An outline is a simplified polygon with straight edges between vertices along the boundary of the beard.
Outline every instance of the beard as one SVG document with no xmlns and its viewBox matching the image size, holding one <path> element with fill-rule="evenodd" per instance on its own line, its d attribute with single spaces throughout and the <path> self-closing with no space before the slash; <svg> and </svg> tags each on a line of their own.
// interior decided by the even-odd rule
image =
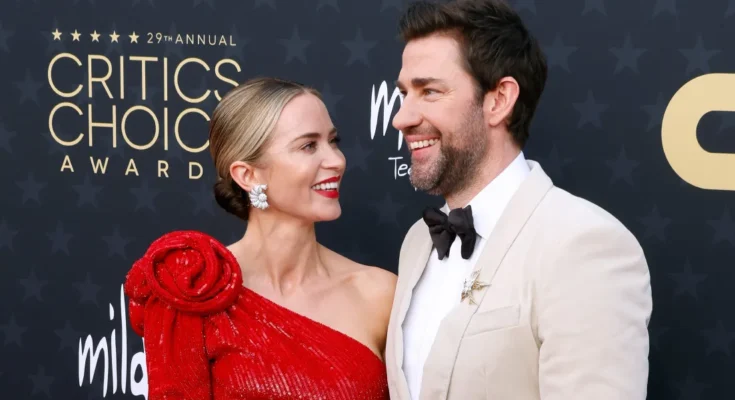
<svg viewBox="0 0 735 400">
<path fill-rule="evenodd" d="M 475 174 L 487 153 L 489 146 L 489 139 L 484 126 L 484 121 L 480 107 L 472 107 L 468 115 L 463 116 L 463 122 L 458 130 L 447 136 L 432 126 L 426 129 L 408 131 L 405 135 L 424 133 L 440 136 L 439 155 L 433 160 L 418 164 L 412 162 L 410 177 L 410 182 L 416 189 L 421 190 L 429 194 L 446 196 L 462 191 L 470 185 Z M 449 136 L 452 140 L 446 140 Z"/>
</svg>

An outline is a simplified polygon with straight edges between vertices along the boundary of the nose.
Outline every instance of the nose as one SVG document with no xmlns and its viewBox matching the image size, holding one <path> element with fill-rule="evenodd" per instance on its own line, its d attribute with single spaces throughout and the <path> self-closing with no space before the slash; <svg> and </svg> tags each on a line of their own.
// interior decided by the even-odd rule
<svg viewBox="0 0 735 400">
<path fill-rule="evenodd" d="M 339 148 L 327 147 L 329 149 L 325 151 L 325 156 L 322 164 L 324 168 L 342 172 L 345 168 L 346 164 L 346 159 L 343 153 Z"/>
<path fill-rule="evenodd" d="M 406 98 L 403 102 L 393 119 L 392 122 L 393 127 L 398 130 L 404 132 L 408 128 L 420 125 L 421 121 L 421 117 L 412 101 Z"/>
</svg>

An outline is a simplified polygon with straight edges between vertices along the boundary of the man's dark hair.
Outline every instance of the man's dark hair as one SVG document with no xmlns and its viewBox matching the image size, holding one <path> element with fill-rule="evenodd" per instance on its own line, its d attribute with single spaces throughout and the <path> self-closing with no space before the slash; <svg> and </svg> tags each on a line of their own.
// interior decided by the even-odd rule
<svg viewBox="0 0 735 400">
<path fill-rule="evenodd" d="M 464 67 L 477 83 L 477 97 L 480 102 L 487 92 L 495 89 L 500 79 L 506 76 L 512 76 L 519 84 L 519 96 L 508 121 L 508 128 L 517 144 L 523 147 L 528 139 L 531 121 L 544 88 L 547 76 L 547 66 L 545 57 L 537 41 L 524 25 L 519 15 L 503 0 L 456 0 L 441 4 L 430 2 L 419 2 L 411 4 L 401 18 L 399 24 L 400 36 L 405 42 L 436 33 L 447 33 L 454 36 L 459 41 L 465 61 Z"/>
</svg>

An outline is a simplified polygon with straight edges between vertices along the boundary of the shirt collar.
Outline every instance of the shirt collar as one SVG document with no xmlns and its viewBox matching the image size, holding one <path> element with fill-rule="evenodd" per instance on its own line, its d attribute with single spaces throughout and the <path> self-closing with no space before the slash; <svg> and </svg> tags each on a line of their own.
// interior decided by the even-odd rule
<svg viewBox="0 0 735 400">
<path fill-rule="evenodd" d="M 490 234 L 505 208 L 512 197 L 525 178 L 529 174 L 530 170 L 522 151 L 518 156 L 495 178 L 487 185 L 471 200 L 469 204 L 472 208 L 474 225 L 478 235 L 487 240 Z M 449 213 L 449 208 L 446 202 L 442 209 L 445 213 Z"/>
</svg>

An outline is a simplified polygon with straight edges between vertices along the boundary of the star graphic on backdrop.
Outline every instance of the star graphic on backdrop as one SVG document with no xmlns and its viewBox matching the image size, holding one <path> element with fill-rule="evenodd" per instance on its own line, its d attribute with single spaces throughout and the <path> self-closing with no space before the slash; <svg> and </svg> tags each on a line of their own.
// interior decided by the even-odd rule
<svg viewBox="0 0 735 400">
<path fill-rule="evenodd" d="M 368 164 L 365 162 L 372 152 L 372 150 L 367 150 L 363 148 L 358 137 L 354 136 L 351 147 L 344 149 L 345 154 L 347 161 L 347 165 L 346 170 L 349 171 L 358 166 L 363 172 L 368 172 Z"/>
<path fill-rule="evenodd" d="M 227 46 L 225 50 L 225 57 L 230 58 L 236 58 L 243 62 L 248 58 L 244 55 L 244 50 L 251 41 L 248 37 L 240 36 L 235 23 L 231 27 L 230 34 L 232 37 L 232 39 L 236 46 Z"/>
<path fill-rule="evenodd" d="M 13 246 L 13 241 L 15 237 L 19 231 L 13 230 L 4 219 L 0 221 L 0 250 L 7 248 L 11 251 L 14 251 Z"/>
<path fill-rule="evenodd" d="M 99 38 L 101 35 L 95 30 L 90 34 L 92 43 L 93 42 L 99 42 Z"/>
<path fill-rule="evenodd" d="M 25 204 L 30 200 L 32 200 L 39 204 L 40 204 L 40 198 L 39 198 L 41 190 L 47 186 L 47 183 L 43 182 L 39 182 L 35 180 L 33 172 L 29 172 L 25 181 L 20 182 L 16 182 L 16 185 L 21 188 L 23 193 L 22 198 L 22 203 Z"/>
<path fill-rule="evenodd" d="M 72 285 L 79 291 L 80 297 L 79 304 L 88 302 L 94 304 L 99 307 L 97 299 L 97 293 L 101 290 L 101 286 L 94 283 L 91 278 L 89 271 L 84 282 L 77 282 Z"/>
<path fill-rule="evenodd" d="M 688 74 L 698 70 L 704 73 L 708 73 L 710 70 L 709 62 L 712 57 L 720 53 L 720 50 L 705 50 L 701 33 L 697 38 L 696 42 L 693 48 L 689 49 L 678 49 L 684 56 L 688 62 L 685 73 Z"/>
<path fill-rule="evenodd" d="M 72 37 L 72 41 L 80 41 L 81 35 L 82 34 L 75 29 L 75 31 L 71 33 Z"/>
<path fill-rule="evenodd" d="M 58 32 L 58 22 L 55 17 L 54 20 L 51 31 L 45 31 L 41 32 L 45 40 L 47 40 L 48 44 L 46 51 L 46 55 L 48 56 L 52 54 L 58 54 L 66 52 L 66 47 L 63 41 L 57 40 L 55 38 L 54 32 Z"/>
<path fill-rule="evenodd" d="M 579 112 L 580 118 L 577 128 L 582 128 L 585 124 L 590 123 L 598 128 L 602 127 L 601 119 L 600 118 L 602 113 L 610 107 L 606 104 L 597 103 L 591 90 L 587 94 L 586 100 L 582 103 L 573 103 L 573 107 Z"/>
<path fill-rule="evenodd" d="M 725 18 L 727 18 L 733 15 L 735 15 L 735 0 L 729 0 L 728 5 L 728 7 L 725 13 Z"/>
<path fill-rule="evenodd" d="M 669 103 L 664 99 L 663 95 L 660 91 L 657 95 L 655 104 L 645 105 L 640 107 L 648 114 L 649 120 L 647 126 L 646 131 L 650 131 L 652 128 L 661 126 L 661 122 L 666 108 Z"/>
<path fill-rule="evenodd" d="M 194 203 L 194 207 L 193 211 L 192 211 L 194 215 L 199 215 L 200 212 L 205 212 L 211 215 L 214 215 L 214 201 L 211 188 L 205 184 L 201 184 L 198 191 L 189 192 L 189 194 L 192 199 Z"/>
<path fill-rule="evenodd" d="M 395 202 L 392 198 L 390 192 L 386 192 L 384 197 L 382 201 L 377 203 L 373 203 L 373 207 L 377 212 L 379 216 L 378 225 L 383 224 L 391 224 L 398 225 L 398 215 L 400 211 L 404 206 L 399 203 Z"/>
<path fill-rule="evenodd" d="M 207 3 L 207 4 L 211 9 L 215 9 L 215 7 L 214 0 L 194 0 L 193 6 L 194 8 L 198 6 L 203 3 Z"/>
<path fill-rule="evenodd" d="M 274 10 L 276 10 L 276 1 L 274 0 L 255 0 L 254 8 L 257 8 L 263 5 L 267 5 L 273 9 Z"/>
<path fill-rule="evenodd" d="M 554 40 L 550 46 L 544 46 L 543 49 L 548 59 L 549 66 L 557 66 L 568 72 L 571 72 L 568 64 L 570 55 L 576 51 L 577 47 L 565 45 L 560 35 L 557 34 Z"/>
<path fill-rule="evenodd" d="M 142 179 L 139 187 L 130 189 L 131 193 L 135 196 L 136 200 L 135 212 L 142 208 L 147 208 L 154 212 L 156 211 L 155 203 L 155 199 L 161 192 L 161 190 L 155 187 L 151 187 L 148 183 L 147 179 Z"/>
<path fill-rule="evenodd" d="M 725 208 L 720 218 L 716 220 L 708 220 L 707 224 L 715 230 L 713 240 L 713 244 L 716 245 L 722 242 L 727 242 L 731 246 L 735 246 L 735 224 L 732 219 L 728 208 Z"/>
<path fill-rule="evenodd" d="M 673 15 L 677 15 L 676 0 L 656 0 L 653 13 L 654 17 L 663 12 L 668 12 Z"/>
<path fill-rule="evenodd" d="M 52 33 L 54 42 L 55 41 L 60 41 L 62 36 L 62 32 L 57 29 L 59 28 L 56 28 Z"/>
<path fill-rule="evenodd" d="M 78 342 L 83 333 L 75 330 L 71 325 L 70 321 L 66 320 L 63 329 L 57 329 L 53 332 L 59 337 L 60 341 L 59 351 L 69 348 L 73 350 L 77 349 Z"/>
<path fill-rule="evenodd" d="M 85 174 L 84 182 L 80 185 L 73 185 L 72 188 L 78 193 L 77 207 L 81 207 L 84 205 L 89 204 L 96 208 L 98 207 L 97 202 L 97 195 L 102 191 L 103 187 L 101 186 L 92 185 L 88 174 Z"/>
<path fill-rule="evenodd" d="M 18 101 L 19 104 L 23 104 L 27 101 L 33 101 L 37 105 L 39 105 L 38 95 L 38 91 L 44 86 L 44 82 L 37 81 L 33 78 L 30 69 L 26 69 L 25 73 L 25 77 L 23 81 L 18 81 L 14 82 L 21 95 L 20 99 Z"/>
<path fill-rule="evenodd" d="M 659 327 L 653 327 L 649 328 L 649 335 L 650 339 L 651 347 L 659 350 L 659 346 L 661 337 L 671 329 L 667 327 L 663 327 L 657 326 Z"/>
<path fill-rule="evenodd" d="M 128 35 L 131 45 L 133 43 L 138 43 L 139 35 L 138 36 L 134 30 L 132 33 L 133 34 Z"/>
<path fill-rule="evenodd" d="M 707 350 L 707 355 L 710 355 L 712 352 L 719 351 L 725 353 L 729 358 L 731 354 L 730 347 L 731 349 L 731 344 L 735 339 L 735 332 L 732 332 L 725 329 L 724 324 L 722 320 L 718 320 L 714 329 L 706 330 L 702 330 L 701 333 L 706 337 L 709 342 Z"/>
<path fill-rule="evenodd" d="M 18 135 L 15 132 L 8 130 L 4 124 L 0 120 L 0 147 L 6 151 L 12 154 L 12 149 L 10 143 L 11 139 Z"/>
<path fill-rule="evenodd" d="M 345 65 L 350 65 L 357 61 L 361 61 L 364 65 L 369 66 L 369 51 L 376 46 L 378 42 L 365 40 L 363 37 L 361 28 L 357 28 L 355 39 L 342 41 L 342 44 L 350 50 L 350 56 Z"/>
<path fill-rule="evenodd" d="M 39 365 L 36 375 L 29 375 L 29 379 L 32 381 L 33 387 L 32 391 L 31 396 L 35 396 L 36 394 L 43 393 L 49 398 L 51 398 L 50 390 L 50 386 L 53 382 L 54 378 L 45 374 L 45 368 Z"/>
<path fill-rule="evenodd" d="M 119 40 L 121 35 L 117 33 L 117 28 L 115 23 L 113 23 L 111 29 L 112 27 L 112 31 L 109 35 L 110 39 L 106 44 L 105 56 L 110 57 L 112 53 L 116 53 L 118 55 L 122 55 L 122 48 L 121 44 Z"/>
<path fill-rule="evenodd" d="M 1 22 L 0 25 L 0 50 L 2 50 L 6 52 L 10 52 L 10 50 L 8 44 L 8 39 L 9 39 L 14 35 L 14 31 L 13 30 L 5 29 L 2 24 Z"/>
<path fill-rule="evenodd" d="M 567 165 L 571 163 L 574 159 L 567 157 L 561 157 L 558 150 L 556 144 L 553 144 L 551 149 L 549 153 L 543 161 L 544 169 L 549 174 L 553 177 L 560 180 L 563 176 L 563 168 Z"/>
<path fill-rule="evenodd" d="M 298 31 L 298 27 L 294 27 L 291 37 L 288 39 L 280 39 L 279 41 L 286 49 L 286 55 L 284 63 L 286 64 L 290 62 L 295 58 L 299 59 L 302 63 L 306 64 L 307 63 L 305 51 L 312 42 L 308 40 L 301 39 Z"/>
<path fill-rule="evenodd" d="M 108 249 L 108 256 L 115 255 L 120 255 L 123 259 L 127 258 L 126 251 L 126 246 L 132 242 L 134 238 L 126 238 L 120 235 L 119 226 L 114 226 L 112 234 L 108 236 L 104 236 L 102 239 L 107 243 Z"/>
<path fill-rule="evenodd" d="M 617 57 L 617 62 L 614 73 L 616 74 L 628 67 L 632 71 L 637 74 L 639 73 L 638 66 L 638 60 L 642 54 L 648 50 L 644 49 L 634 48 L 632 44 L 631 34 L 626 34 L 622 47 L 614 47 L 609 50 Z"/>
<path fill-rule="evenodd" d="M 661 216 L 655 204 L 650 214 L 640 219 L 641 220 L 646 229 L 644 236 L 645 239 L 653 236 L 662 242 L 666 240 L 665 233 L 666 228 L 671 224 L 672 220 L 671 218 Z"/>
<path fill-rule="evenodd" d="M 318 0 L 317 7 L 316 5 L 316 10 L 319 11 L 324 7 L 328 6 L 333 8 L 336 12 L 340 13 L 338 2 L 338 0 Z"/>
<path fill-rule="evenodd" d="M 603 15 L 607 16 L 605 7 L 604 0 L 584 0 L 585 4 L 581 15 L 585 15 L 593 11 L 597 11 Z"/>
<path fill-rule="evenodd" d="M 676 286 L 674 293 L 674 297 L 684 294 L 689 294 L 696 300 L 698 300 L 698 294 L 697 289 L 699 284 L 706 280 L 708 276 L 705 274 L 698 274 L 693 272 L 691 266 L 689 259 L 687 259 L 684 264 L 682 272 L 672 272 L 668 273 L 669 278 L 675 282 Z"/>
<path fill-rule="evenodd" d="M 322 97 L 331 117 L 335 118 L 337 114 L 336 109 L 338 103 L 342 100 L 344 96 L 340 94 L 333 93 L 331 89 L 329 82 L 325 82 L 321 90 Z"/>
<path fill-rule="evenodd" d="M 634 185 L 632 178 L 632 173 L 635 168 L 639 166 L 639 162 L 627 158 L 626 152 L 624 147 L 621 147 L 621 150 L 616 160 L 609 160 L 605 163 L 612 169 L 612 176 L 610 181 L 610 185 L 621 179 L 633 187 Z"/>
<path fill-rule="evenodd" d="M 39 280 L 37 277 L 34 269 L 31 269 L 29 276 L 25 278 L 18 279 L 19 284 L 25 289 L 25 293 L 23 299 L 24 303 L 29 297 L 33 297 L 40 302 L 43 302 L 42 296 L 41 292 L 44 286 L 48 285 L 48 281 L 44 280 Z"/>
<path fill-rule="evenodd" d="M 56 230 L 51 233 L 47 233 L 47 237 L 52 241 L 51 248 L 52 255 L 59 251 L 61 251 L 68 255 L 69 255 L 68 243 L 71 238 L 73 238 L 73 235 L 64 232 L 62 221 L 58 221 L 56 226 Z"/>
<path fill-rule="evenodd" d="M 14 313 L 11 313 L 10 320 L 5 324 L 0 326 L 0 330 L 4 335 L 4 346 L 14 343 L 19 347 L 23 348 L 22 339 L 23 334 L 27 331 L 27 327 L 21 326 L 17 324 Z"/>
<path fill-rule="evenodd" d="M 392 8 L 400 12 L 403 8 L 403 1 L 405 0 L 381 0 L 381 12 L 383 12 L 388 9 Z"/>
<path fill-rule="evenodd" d="M 699 382 L 695 380 L 691 373 L 688 373 L 685 381 L 678 381 L 672 384 L 679 393 L 678 399 L 687 400 L 698 400 L 702 398 L 702 393 L 707 389 L 711 387 L 711 385 L 705 383 Z"/>
<path fill-rule="evenodd" d="M 176 55 L 180 59 L 184 59 L 183 52 L 184 46 L 175 43 L 175 41 L 168 41 L 164 43 L 165 51 L 165 55 L 170 57 L 172 55 Z M 175 23 L 171 23 L 170 29 L 168 35 L 175 37 L 177 36 L 177 31 Z"/>
</svg>

